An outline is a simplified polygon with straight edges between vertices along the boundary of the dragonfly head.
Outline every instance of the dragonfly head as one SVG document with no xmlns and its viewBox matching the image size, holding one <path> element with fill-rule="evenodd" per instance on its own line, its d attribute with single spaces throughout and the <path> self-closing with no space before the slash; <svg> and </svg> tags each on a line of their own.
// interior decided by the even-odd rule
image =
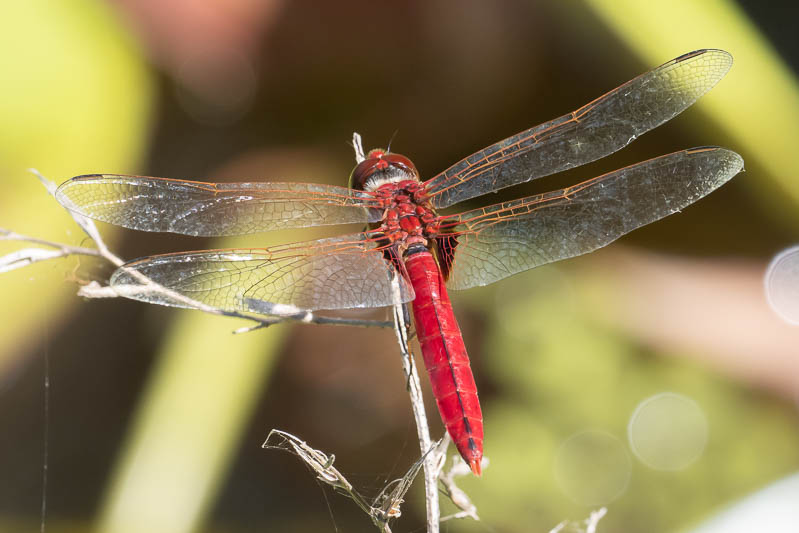
<svg viewBox="0 0 799 533">
<path fill-rule="evenodd" d="M 355 167 L 350 176 L 349 187 L 353 189 L 368 191 L 372 191 L 384 184 L 409 180 L 419 181 L 419 173 L 413 164 L 407 157 L 380 149 L 374 149 L 369 152 L 364 160 Z"/>
</svg>

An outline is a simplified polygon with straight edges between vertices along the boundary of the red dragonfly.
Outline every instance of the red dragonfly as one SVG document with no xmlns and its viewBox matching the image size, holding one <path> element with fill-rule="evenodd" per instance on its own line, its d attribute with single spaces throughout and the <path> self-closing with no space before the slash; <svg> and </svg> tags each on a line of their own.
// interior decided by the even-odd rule
<svg viewBox="0 0 799 533">
<path fill-rule="evenodd" d="M 300 311 L 390 306 L 411 301 L 416 331 L 441 417 L 458 450 L 475 474 L 480 474 L 483 451 L 483 420 L 467 352 L 446 291 L 484 285 L 537 266 L 593 251 L 639 227 L 676 212 L 721 186 L 744 167 L 740 155 L 720 147 L 693 148 L 650 159 L 560 190 L 453 214 L 440 215 L 436 211 L 472 198 L 597 160 L 618 150 L 686 109 L 718 82 L 731 67 L 732 57 L 722 50 L 699 50 L 679 57 L 632 80 L 575 111 L 502 140 L 462 160 L 424 182 L 408 157 L 382 150 L 372 150 L 353 170 L 348 188 L 326 185 L 286 183 L 209 183 L 149 177 L 104 174 L 75 177 L 61 185 L 56 196 L 65 207 L 89 217 L 136 230 L 206 236 L 245 234 L 277 229 L 360 222 L 368 225 L 362 233 L 266 248 L 197 251 L 152 256 L 130 262 L 112 274 L 111 286 L 142 285 L 141 275 L 192 300 L 226 310 L 274 315 Z M 161 293 L 142 292 L 132 297 L 152 303 L 186 307 L 186 302 Z"/>
</svg>

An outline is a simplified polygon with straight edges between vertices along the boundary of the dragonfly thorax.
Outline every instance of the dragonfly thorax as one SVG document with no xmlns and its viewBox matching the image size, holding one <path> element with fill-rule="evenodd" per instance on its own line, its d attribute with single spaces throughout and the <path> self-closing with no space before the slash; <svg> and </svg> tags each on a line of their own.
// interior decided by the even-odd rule
<svg viewBox="0 0 799 533">
<path fill-rule="evenodd" d="M 382 220 L 376 228 L 391 242 L 398 245 L 401 252 L 411 245 L 417 243 L 428 246 L 428 239 L 439 231 L 439 219 L 429 203 L 421 194 L 423 188 L 421 182 L 414 180 L 404 180 L 395 182 L 388 182 L 381 185 L 373 192 L 377 198 L 381 198 L 387 203 Z"/>
</svg>

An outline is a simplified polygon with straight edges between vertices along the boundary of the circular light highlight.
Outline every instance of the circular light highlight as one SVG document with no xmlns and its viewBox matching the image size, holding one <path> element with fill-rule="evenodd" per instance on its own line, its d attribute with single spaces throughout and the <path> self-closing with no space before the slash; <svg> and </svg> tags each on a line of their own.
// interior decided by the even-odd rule
<svg viewBox="0 0 799 533">
<path fill-rule="evenodd" d="M 764 279 L 765 291 L 768 303 L 774 312 L 785 321 L 794 325 L 799 325 L 799 245 L 782 251 L 773 258 L 768 267 Z"/>
<path fill-rule="evenodd" d="M 628 424 L 628 436 L 630 447 L 637 458 L 646 465 L 656 470 L 673 471 L 682 470 L 697 460 L 704 450 L 708 436 L 708 427 L 706 417 L 697 403 L 688 397 L 675 393 L 667 392 L 650 397 L 639 404 L 633 413 Z"/>
<path fill-rule="evenodd" d="M 216 49 L 205 54 L 199 51 L 180 65 L 177 71 L 177 80 L 176 93 L 178 102 L 184 111 L 199 123 L 213 125 L 227 125 L 235 123 L 252 108 L 257 90 L 257 76 L 254 65 L 250 58 L 234 49 L 224 50 Z"/>
</svg>

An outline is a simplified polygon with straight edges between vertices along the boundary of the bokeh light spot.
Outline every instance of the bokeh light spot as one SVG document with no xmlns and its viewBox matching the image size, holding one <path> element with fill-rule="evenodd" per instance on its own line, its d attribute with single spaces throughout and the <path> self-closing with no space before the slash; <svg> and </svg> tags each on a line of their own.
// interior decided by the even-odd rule
<svg viewBox="0 0 799 533">
<path fill-rule="evenodd" d="M 667 392 L 650 397 L 639 404 L 631 416 L 628 426 L 628 435 L 630 447 L 637 458 L 652 469 L 673 471 L 684 469 L 696 460 L 702 454 L 708 439 L 708 425 L 705 415 L 697 403 L 688 397 L 675 393 Z"/>
<path fill-rule="evenodd" d="M 557 482 L 563 492 L 577 503 L 589 506 L 604 505 L 621 496 L 627 488 L 631 474 L 631 461 L 621 440 L 606 431 L 588 430 L 571 435 L 560 447 L 554 460 L 554 473 Z"/>
<path fill-rule="evenodd" d="M 252 108 L 257 88 L 257 77 L 254 65 L 249 57 L 232 49 L 222 49 L 206 54 L 199 52 L 194 56 L 186 59 L 178 69 L 176 93 L 179 104 L 194 120 L 201 124 L 218 125 L 233 124 L 245 115 Z"/>
<path fill-rule="evenodd" d="M 768 267 L 764 279 L 765 290 L 768 303 L 777 315 L 788 323 L 799 325 L 799 246 L 795 246 L 781 252 L 774 257 Z"/>
</svg>

